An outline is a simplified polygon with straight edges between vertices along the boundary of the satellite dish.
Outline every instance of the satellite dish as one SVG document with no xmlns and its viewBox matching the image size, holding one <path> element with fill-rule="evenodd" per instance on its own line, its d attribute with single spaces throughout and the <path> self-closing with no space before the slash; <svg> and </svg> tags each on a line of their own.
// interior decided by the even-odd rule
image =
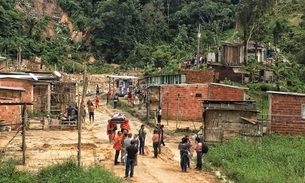
<svg viewBox="0 0 305 183">
<path fill-rule="evenodd" d="M 34 74 L 30 73 L 29 74 L 33 79 L 37 81 L 38 79 Z"/>
<path fill-rule="evenodd" d="M 60 72 L 56 71 L 54 71 L 54 73 L 57 77 L 61 77 L 61 76 Z"/>
</svg>

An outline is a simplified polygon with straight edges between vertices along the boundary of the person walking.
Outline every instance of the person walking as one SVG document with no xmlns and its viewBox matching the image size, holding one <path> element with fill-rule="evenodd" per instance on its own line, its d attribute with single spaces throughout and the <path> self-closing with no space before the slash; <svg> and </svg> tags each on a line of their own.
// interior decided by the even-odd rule
<svg viewBox="0 0 305 183">
<path fill-rule="evenodd" d="M 115 152 L 114 165 L 118 165 L 119 164 L 118 159 L 122 146 L 121 142 L 122 132 L 120 131 L 118 131 L 114 141 L 113 147 L 115 150 Z"/>
<path fill-rule="evenodd" d="M 146 135 L 147 134 L 145 130 L 145 126 L 146 125 L 142 124 L 140 129 L 139 132 L 139 139 L 140 143 L 139 148 L 139 153 L 143 155 L 145 155 L 144 149 L 145 145 L 145 141 Z"/>
<path fill-rule="evenodd" d="M 97 94 L 95 97 L 95 107 L 98 108 L 99 106 L 99 96 Z"/>
<path fill-rule="evenodd" d="M 109 140 L 110 143 L 112 143 L 115 139 L 117 127 L 117 124 L 113 123 L 110 122 L 112 121 L 108 120 L 107 129 L 107 133 Z"/>
<path fill-rule="evenodd" d="M 154 154 L 154 158 L 157 158 L 158 154 L 159 140 L 160 140 L 158 131 L 156 130 L 154 130 L 154 133 L 152 137 L 153 144 Z"/>
<path fill-rule="evenodd" d="M 187 165 L 189 160 L 188 156 L 190 144 L 188 142 L 187 138 L 183 137 L 181 140 L 181 141 L 178 146 L 178 148 L 180 151 L 180 165 L 182 172 L 187 172 Z"/>
<path fill-rule="evenodd" d="M 94 112 L 95 108 L 92 102 L 89 107 L 89 121 L 90 123 L 94 123 Z"/>
<path fill-rule="evenodd" d="M 127 157 L 125 169 L 125 178 L 129 177 L 127 176 L 133 177 L 134 173 L 134 168 L 135 164 L 138 151 L 138 150 L 135 146 L 135 142 L 133 141 L 130 142 L 131 145 L 126 148 Z"/>
<path fill-rule="evenodd" d="M 197 144 L 196 148 L 195 148 L 197 156 L 196 161 L 197 159 L 196 163 L 197 162 L 196 166 L 196 170 L 202 170 L 202 155 L 203 157 L 202 147 L 203 145 L 201 139 L 198 137 L 196 137 L 195 140 Z"/>
<path fill-rule="evenodd" d="M 158 124 L 161 124 L 162 112 L 162 110 L 161 105 L 157 111 L 157 120 Z"/>
<path fill-rule="evenodd" d="M 123 124 L 122 122 L 120 126 L 122 133 L 124 130 L 128 132 L 131 130 L 129 123 L 129 120 L 126 118 L 125 117 Z"/>
<path fill-rule="evenodd" d="M 114 108 L 117 108 L 118 103 L 119 99 L 118 94 L 116 93 L 113 99 Z"/>
</svg>

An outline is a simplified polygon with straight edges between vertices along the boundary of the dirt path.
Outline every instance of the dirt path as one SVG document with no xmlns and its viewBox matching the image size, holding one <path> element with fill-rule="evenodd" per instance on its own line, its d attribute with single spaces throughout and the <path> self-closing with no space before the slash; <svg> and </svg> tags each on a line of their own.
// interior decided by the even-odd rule
<svg viewBox="0 0 305 183">
<path fill-rule="evenodd" d="M 146 183 L 194 183 L 198 182 L 207 183 L 215 183 L 220 182 L 210 172 L 202 171 L 196 171 L 192 168 L 186 173 L 181 172 L 179 164 L 179 152 L 177 148 L 181 136 L 173 136 L 167 135 L 166 142 L 166 146 L 162 147 L 162 152 L 158 158 L 153 158 L 153 151 L 151 139 L 152 135 L 152 129 L 147 129 L 147 139 L 145 149 L 147 156 L 138 155 L 138 164 L 135 168 L 135 173 L 133 178 L 123 179 L 125 167 L 123 165 L 113 166 L 114 152 L 112 146 L 108 141 L 108 137 L 106 134 L 106 129 L 107 121 L 114 113 L 121 112 L 130 120 L 132 130 L 131 133 L 137 133 L 142 123 L 137 119 L 126 113 L 117 109 L 113 109 L 112 106 L 105 105 L 105 101 L 101 101 L 101 106 L 95 111 L 95 123 L 91 124 L 85 123 L 82 130 L 82 164 L 86 166 L 94 163 L 98 164 L 115 173 L 117 176 L 122 177 L 123 182 Z M 31 130 L 26 132 L 26 139 L 27 149 L 26 156 L 27 158 L 25 166 L 19 166 L 19 168 L 29 170 L 36 171 L 42 167 L 59 162 L 68 158 L 77 159 L 77 141 L 78 137 L 77 130 Z M 5 158 L 21 158 L 21 151 L 20 147 L 21 141 L 20 133 L 13 142 L 8 147 Z M 0 132 L 0 142 L 0 149 L 11 139 L 15 132 Z M 194 168 L 195 166 L 192 162 L 191 167 Z"/>
</svg>

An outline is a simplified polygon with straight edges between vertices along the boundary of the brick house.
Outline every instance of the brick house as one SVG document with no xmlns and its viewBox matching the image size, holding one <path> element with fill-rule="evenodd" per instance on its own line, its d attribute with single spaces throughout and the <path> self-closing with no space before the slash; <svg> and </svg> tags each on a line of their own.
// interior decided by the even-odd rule
<svg viewBox="0 0 305 183">
<path fill-rule="evenodd" d="M 245 96 L 245 88 L 228 85 L 221 84 L 217 83 L 206 83 L 202 84 L 198 83 L 199 84 L 188 84 L 168 85 L 150 86 L 148 93 L 148 111 L 156 111 L 160 105 L 162 108 L 162 115 L 164 120 L 168 115 L 169 119 L 176 119 L 178 113 L 178 118 L 185 120 L 191 119 L 202 120 L 202 101 L 207 99 L 212 100 L 226 100 L 228 101 L 239 100 L 237 101 L 244 100 Z"/>
<path fill-rule="evenodd" d="M 305 135 L 305 94 L 303 93 L 280 92 L 274 91 L 266 91 L 269 95 L 269 99 L 268 124 L 267 126 L 270 134 L 271 133 L 287 134 L 294 135 Z"/>
<path fill-rule="evenodd" d="M 9 124 L 13 124 L 20 123 L 21 121 L 21 105 L 2 105 L 1 103 L 18 103 L 22 101 L 22 97 L 25 92 L 25 89 L 22 87 L 6 87 L 0 86 L 0 117 L 0 121 L 4 121 L 4 123 Z"/>
<path fill-rule="evenodd" d="M 186 76 L 186 83 L 190 83 L 188 84 L 195 83 L 204 83 L 217 82 L 219 79 L 219 73 L 214 71 L 215 70 L 181 70 L 179 73 Z"/>
<path fill-rule="evenodd" d="M 12 100 L 23 103 L 30 103 L 34 104 L 26 108 L 29 110 L 32 110 L 50 114 L 54 111 L 59 112 L 66 108 L 71 102 L 75 102 L 76 94 L 76 82 L 60 82 L 58 77 L 51 73 L 0 73 L 0 87 L 5 88 L 20 88 L 25 91 L 18 97 L 14 97 L 17 98 Z M 21 110 L 20 106 L 0 106 L 0 110 L 4 109 L 8 111 L 19 111 L 18 113 L 14 113 L 14 115 L 20 117 L 21 115 Z M 6 122 L 12 124 L 16 121 L 12 118 L 7 118 Z M 9 97 L 5 96 L 2 96 L 2 100 L 9 100 L 13 97 Z M 0 119 L 4 118 L 4 113 L 0 113 Z M 15 110 L 16 107 L 19 110 Z"/>
</svg>

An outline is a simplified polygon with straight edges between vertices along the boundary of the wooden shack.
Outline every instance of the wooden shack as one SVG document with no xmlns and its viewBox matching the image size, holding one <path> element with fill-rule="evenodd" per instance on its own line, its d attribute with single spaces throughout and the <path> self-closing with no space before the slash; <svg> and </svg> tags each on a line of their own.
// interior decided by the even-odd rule
<svg viewBox="0 0 305 183">
<path fill-rule="evenodd" d="M 246 137 L 261 138 L 263 132 L 263 128 L 261 123 L 257 121 L 257 112 L 254 101 L 231 101 L 209 100 L 203 100 L 203 107 L 204 111 L 203 115 L 204 121 L 204 141 L 209 142 L 221 142 L 230 138 L 238 135 Z"/>
</svg>

